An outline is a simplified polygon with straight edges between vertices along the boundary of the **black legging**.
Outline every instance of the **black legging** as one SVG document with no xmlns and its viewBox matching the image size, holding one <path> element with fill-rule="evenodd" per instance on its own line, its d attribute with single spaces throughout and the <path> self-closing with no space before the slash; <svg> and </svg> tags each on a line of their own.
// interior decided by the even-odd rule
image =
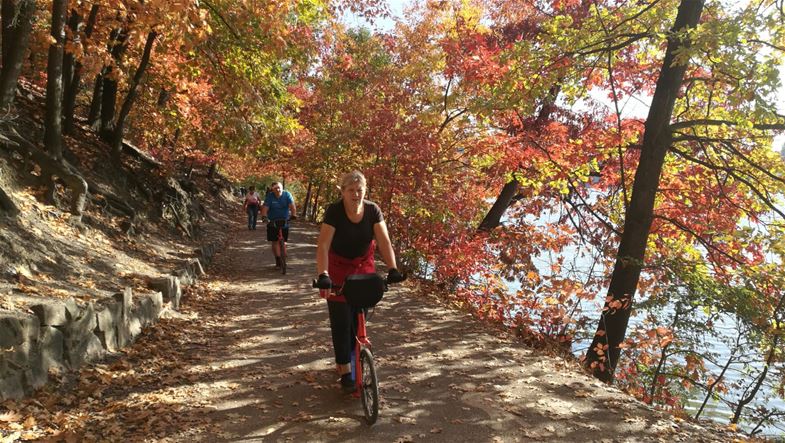
<svg viewBox="0 0 785 443">
<path fill-rule="evenodd" d="M 351 352 L 354 346 L 355 338 L 354 340 L 357 320 L 356 316 L 357 311 L 344 302 L 337 302 L 327 301 L 328 307 L 332 339 L 334 348 L 336 363 L 341 365 L 351 363 Z"/>
</svg>

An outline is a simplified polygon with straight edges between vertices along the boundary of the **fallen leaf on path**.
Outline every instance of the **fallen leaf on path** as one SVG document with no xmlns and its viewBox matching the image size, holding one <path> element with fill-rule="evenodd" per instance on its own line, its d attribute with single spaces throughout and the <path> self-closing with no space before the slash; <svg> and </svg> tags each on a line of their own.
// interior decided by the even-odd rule
<svg viewBox="0 0 785 443">
<path fill-rule="evenodd" d="M 36 424 L 36 422 L 35 417 L 31 416 L 27 417 L 23 424 L 26 428 L 31 428 L 35 426 Z"/>
<path fill-rule="evenodd" d="M 12 443 L 18 441 L 21 436 L 21 432 L 14 432 L 0 439 L 0 443 Z"/>
<path fill-rule="evenodd" d="M 1 414 L 0 415 L 0 421 L 7 422 L 13 422 L 17 421 L 21 419 L 21 416 L 17 413 L 13 411 L 8 411 Z"/>
<path fill-rule="evenodd" d="M 405 424 L 409 424 L 413 425 L 416 424 L 416 419 L 412 417 L 402 416 L 400 416 L 395 419 L 400 423 Z"/>
</svg>

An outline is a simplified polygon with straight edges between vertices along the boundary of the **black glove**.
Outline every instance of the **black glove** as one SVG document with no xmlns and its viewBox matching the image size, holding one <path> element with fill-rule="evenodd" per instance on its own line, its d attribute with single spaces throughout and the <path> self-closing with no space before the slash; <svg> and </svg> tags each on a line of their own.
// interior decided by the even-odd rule
<svg viewBox="0 0 785 443">
<path fill-rule="evenodd" d="M 332 287 L 332 282 L 330 278 L 327 274 L 323 273 L 319 275 L 316 283 L 316 287 L 320 289 L 331 289 Z"/>
<path fill-rule="evenodd" d="M 394 283 L 398 283 L 403 281 L 406 280 L 407 276 L 405 274 L 401 274 L 397 269 L 393 268 L 389 269 L 387 277 L 387 282 L 392 284 Z"/>
</svg>

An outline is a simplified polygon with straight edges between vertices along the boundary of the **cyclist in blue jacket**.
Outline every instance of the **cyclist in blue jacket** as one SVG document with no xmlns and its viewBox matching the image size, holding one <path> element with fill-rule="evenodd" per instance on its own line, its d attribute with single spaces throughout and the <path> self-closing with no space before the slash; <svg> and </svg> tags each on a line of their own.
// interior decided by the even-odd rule
<svg viewBox="0 0 785 443">
<path fill-rule="evenodd" d="M 280 182 L 276 182 L 271 185 L 271 192 L 266 195 L 261 211 L 261 216 L 270 220 L 267 226 L 267 240 L 271 242 L 272 250 L 275 257 L 276 267 L 281 267 L 281 253 L 280 246 L 278 242 L 278 230 L 271 221 L 277 220 L 287 220 L 295 218 L 296 210 L 295 204 L 292 195 L 287 191 L 283 190 L 283 186 Z M 284 242 L 288 241 L 289 231 L 288 222 L 283 229 Z"/>
</svg>

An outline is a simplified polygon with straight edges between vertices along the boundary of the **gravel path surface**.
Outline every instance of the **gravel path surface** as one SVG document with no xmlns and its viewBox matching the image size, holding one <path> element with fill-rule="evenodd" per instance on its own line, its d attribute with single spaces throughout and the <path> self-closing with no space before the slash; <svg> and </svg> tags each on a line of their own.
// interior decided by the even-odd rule
<svg viewBox="0 0 785 443">
<path fill-rule="evenodd" d="M 214 441 L 378 441 L 382 442 L 435 441 L 507 442 L 520 441 L 683 441 L 690 442 L 729 441 L 734 437 L 711 428 L 673 419 L 577 371 L 573 363 L 539 354 L 517 343 L 513 337 L 489 329 L 465 313 L 446 308 L 434 298 L 416 296 L 403 285 L 388 292 L 371 317 L 368 327 L 374 347 L 381 392 L 380 418 L 374 426 L 365 425 L 359 400 L 340 392 L 334 367 L 325 303 L 309 285 L 314 272 L 316 226 L 295 223 L 290 240 L 290 270 L 285 277 L 276 270 L 263 230 L 244 231 L 238 223 L 226 249 L 217 256 L 210 273 L 209 286 L 223 302 L 220 309 L 212 308 L 210 352 L 199 363 L 221 375 L 205 384 L 199 396 L 209 412 L 209 428 L 188 438 Z"/>
</svg>

